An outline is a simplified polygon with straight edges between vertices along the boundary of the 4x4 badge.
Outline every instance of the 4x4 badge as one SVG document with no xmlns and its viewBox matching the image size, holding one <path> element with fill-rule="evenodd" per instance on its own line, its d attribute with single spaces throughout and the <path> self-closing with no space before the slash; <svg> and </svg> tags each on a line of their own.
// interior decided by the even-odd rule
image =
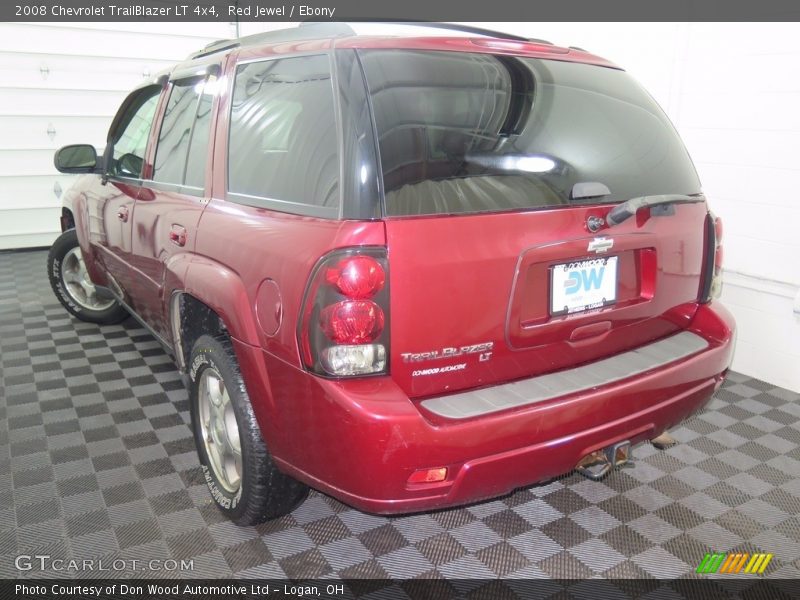
<svg viewBox="0 0 800 600">
<path fill-rule="evenodd" d="M 613 239 L 604 237 L 598 237 L 589 242 L 588 246 L 587 251 L 591 252 L 593 251 L 598 254 L 609 250 L 613 247 L 614 241 Z"/>
</svg>

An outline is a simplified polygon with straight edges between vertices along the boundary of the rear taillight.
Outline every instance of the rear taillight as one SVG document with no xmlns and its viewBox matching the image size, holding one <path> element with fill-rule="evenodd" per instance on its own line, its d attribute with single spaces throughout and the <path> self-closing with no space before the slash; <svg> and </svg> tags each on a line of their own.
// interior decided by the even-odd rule
<svg viewBox="0 0 800 600">
<path fill-rule="evenodd" d="M 384 287 L 386 276 L 385 269 L 374 257 L 361 255 L 344 257 L 335 265 L 327 268 L 325 276 L 327 282 L 348 298 L 354 298 L 359 299 L 372 297 Z"/>
<path fill-rule="evenodd" d="M 722 244 L 723 236 L 722 220 L 709 211 L 706 218 L 706 257 L 702 285 L 700 293 L 700 301 L 705 304 L 720 296 L 722 288 L 722 270 L 724 253 Z"/>
<path fill-rule="evenodd" d="M 386 373 L 389 338 L 389 305 L 387 253 L 385 247 L 357 247 L 332 252 L 321 259 L 313 271 L 306 292 L 299 331 L 299 344 L 304 365 L 310 370 L 321 375 L 340 377 L 359 376 Z"/>
</svg>

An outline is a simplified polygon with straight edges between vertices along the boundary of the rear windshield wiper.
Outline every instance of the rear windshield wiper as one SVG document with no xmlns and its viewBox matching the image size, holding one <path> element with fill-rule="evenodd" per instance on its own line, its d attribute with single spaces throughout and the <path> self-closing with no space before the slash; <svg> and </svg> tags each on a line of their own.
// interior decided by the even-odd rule
<svg viewBox="0 0 800 600">
<path fill-rule="evenodd" d="M 658 195 L 644 196 L 632 198 L 614 207 L 606 216 L 606 223 L 610 226 L 618 225 L 634 215 L 639 209 L 649 207 L 667 205 L 680 204 L 699 203 L 705 201 L 704 196 L 700 194 L 693 196 L 674 194 Z"/>
</svg>

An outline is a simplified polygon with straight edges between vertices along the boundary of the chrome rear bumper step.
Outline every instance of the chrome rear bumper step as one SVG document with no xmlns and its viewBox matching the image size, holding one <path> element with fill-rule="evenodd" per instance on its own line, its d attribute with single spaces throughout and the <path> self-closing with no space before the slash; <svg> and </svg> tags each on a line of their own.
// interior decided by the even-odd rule
<svg viewBox="0 0 800 600">
<path fill-rule="evenodd" d="M 653 343 L 601 360 L 574 368 L 507 384 L 425 400 L 421 404 L 426 410 L 448 419 L 464 419 L 534 404 L 616 382 L 683 359 L 706 349 L 709 344 L 705 339 L 691 332 L 685 331 Z"/>
</svg>

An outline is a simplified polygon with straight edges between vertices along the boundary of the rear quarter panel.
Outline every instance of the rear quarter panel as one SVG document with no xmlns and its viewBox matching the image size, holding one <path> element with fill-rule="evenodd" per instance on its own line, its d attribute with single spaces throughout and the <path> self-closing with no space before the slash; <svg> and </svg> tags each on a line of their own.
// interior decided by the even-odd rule
<svg viewBox="0 0 800 600">
<path fill-rule="evenodd" d="M 319 258 L 335 248 L 357 245 L 384 245 L 385 237 L 383 223 L 327 220 L 278 213 L 263 209 L 212 200 L 202 215 L 197 241 L 196 253 L 188 267 L 186 288 L 191 294 L 213 308 L 221 317 L 234 341 L 234 348 L 255 414 L 271 452 L 277 458 L 290 457 L 296 432 L 289 426 L 293 421 L 291 415 L 297 410 L 296 399 L 303 394 L 313 376 L 302 372 L 297 339 L 297 323 L 308 278 Z M 259 291 L 271 287 L 273 293 L 266 301 Z"/>
<path fill-rule="evenodd" d="M 338 221 L 293 215 L 212 199 L 203 214 L 197 238 L 196 255 L 189 267 L 188 280 L 192 294 L 210 305 L 223 305 L 235 300 L 235 305 L 224 310 L 230 314 L 228 325 L 232 336 L 251 345 L 260 346 L 278 358 L 295 367 L 300 366 L 297 342 L 297 322 L 308 278 L 314 266 L 323 255 L 337 248 L 361 245 L 385 245 L 383 222 Z M 278 304 L 274 303 L 268 307 L 276 312 L 268 315 L 263 304 L 260 315 L 257 309 L 259 289 L 266 280 L 273 282 L 278 291 Z M 275 314 L 279 313 L 277 331 L 273 331 Z M 234 288 L 238 289 L 239 298 L 227 292 Z"/>
</svg>

